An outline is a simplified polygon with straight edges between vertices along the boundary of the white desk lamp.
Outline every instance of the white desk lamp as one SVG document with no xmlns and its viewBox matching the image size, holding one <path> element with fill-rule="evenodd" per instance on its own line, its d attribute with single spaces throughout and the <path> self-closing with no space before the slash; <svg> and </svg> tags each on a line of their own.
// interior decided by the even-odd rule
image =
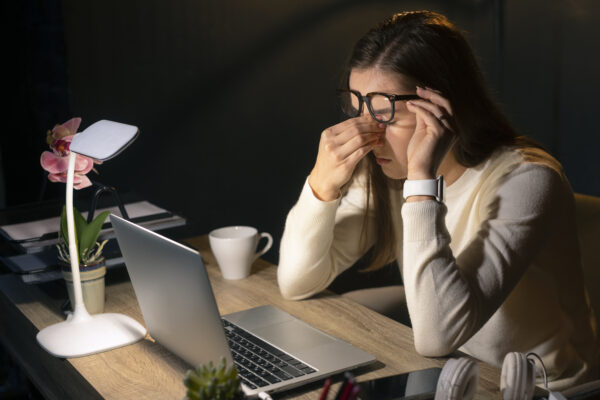
<svg viewBox="0 0 600 400">
<path fill-rule="evenodd" d="M 68 163 L 66 190 L 66 211 L 69 242 L 69 249 L 75 301 L 73 313 L 69 315 L 65 321 L 46 327 L 37 334 L 37 339 L 40 345 L 52 355 L 64 358 L 84 356 L 109 350 L 134 343 L 145 337 L 146 329 L 139 323 L 133 319 L 123 314 L 109 313 L 90 315 L 87 311 L 83 301 L 80 278 L 78 253 L 75 240 L 75 233 L 73 209 L 73 184 L 76 153 L 84 155 L 102 161 L 112 158 L 118 154 L 134 141 L 139 132 L 138 127 L 105 120 L 101 120 L 93 124 L 81 133 L 75 135 L 70 145 L 70 153 Z"/>
</svg>

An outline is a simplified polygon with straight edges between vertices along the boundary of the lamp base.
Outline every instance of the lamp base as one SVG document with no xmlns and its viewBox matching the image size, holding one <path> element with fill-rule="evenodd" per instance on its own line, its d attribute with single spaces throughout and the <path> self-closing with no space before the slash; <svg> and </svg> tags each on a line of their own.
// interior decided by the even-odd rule
<svg viewBox="0 0 600 400">
<path fill-rule="evenodd" d="M 37 334 L 38 343 L 47 351 L 54 356 L 64 358 L 79 357 L 102 352 L 135 343 L 145 337 L 146 329 L 139 323 L 126 315 L 113 313 L 91 315 L 88 319 L 69 318 L 65 321 L 46 327 Z"/>
</svg>

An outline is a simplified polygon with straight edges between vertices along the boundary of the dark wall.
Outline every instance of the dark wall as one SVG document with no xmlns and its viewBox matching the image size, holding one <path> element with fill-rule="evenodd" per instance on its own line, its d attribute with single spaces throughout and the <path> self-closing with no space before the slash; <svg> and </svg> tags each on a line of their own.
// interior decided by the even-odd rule
<svg viewBox="0 0 600 400">
<path fill-rule="evenodd" d="M 70 115 L 68 93 L 67 70 L 61 7 L 59 0 L 33 1 L 0 1 L 0 26 L 2 49 L 2 72 L 0 80 L 2 89 L 2 130 L 0 134 L 0 207 L 30 202 L 39 198 L 42 187 L 42 170 L 39 165 L 40 153 L 46 149 L 45 140 L 46 131 L 55 124 L 61 122 Z M 58 195 L 58 184 L 48 189 L 49 195 Z"/>
<path fill-rule="evenodd" d="M 125 1 L 83 2 L 75 0 L 54 1 L 58 14 L 41 6 L 45 2 L 28 2 L 28 15 L 43 14 L 40 7 L 59 20 L 54 32 L 64 32 L 64 70 L 68 100 L 66 118 L 48 121 L 47 128 L 72 116 L 82 116 L 82 128 L 102 118 L 138 125 L 142 133 L 136 143 L 119 157 L 100 167 L 100 180 L 124 188 L 130 188 L 201 223 L 207 232 L 215 227 L 232 224 L 250 224 L 281 237 L 284 220 L 314 162 L 320 132 L 340 119 L 334 97 L 343 66 L 354 42 L 375 23 L 399 10 L 430 9 L 442 12 L 467 31 L 490 84 L 518 128 L 546 145 L 563 162 L 576 191 L 600 196 L 600 179 L 591 171 L 600 171 L 600 161 L 592 153 L 600 143 L 594 110 L 600 86 L 594 72 L 599 70 L 597 25 L 600 7 L 594 0 L 572 2 L 518 1 L 465 0 L 443 1 L 274 0 L 202 1 Z M 40 41 L 31 41 L 35 54 L 45 51 Z M 43 141 L 43 129 L 38 126 L 35 140 Z M 270 251 L 268 259 L 276 261 L 278 251 Z M 63 48 L 55 44 L 54 53 L 63 54 Z M 32 136 L 31 130 L 22 134 Z"/>
<path fill-rule="evenodd" d="M 600 125 L 597 121 L 600 86 L 600 79 L 597 75 L 600 70 L 600 2 L 593 0 L 564 0 L 558 1 L 529 0 L 525 1 L 506 1 L 506 52 L 503 60 L 504 76 L 502 98 L 514 123 L 522 132 L 539 140 L 561 161 L 575 190 L 582 193 L 600 196 L 600 158 L 597 150 L 600 146 Z"/>
</svg>

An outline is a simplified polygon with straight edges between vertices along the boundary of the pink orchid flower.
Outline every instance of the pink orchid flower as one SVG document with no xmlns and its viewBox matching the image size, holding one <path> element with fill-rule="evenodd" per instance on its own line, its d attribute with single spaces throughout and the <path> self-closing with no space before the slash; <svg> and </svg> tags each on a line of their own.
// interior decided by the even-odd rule
<svg viewBox="0 0 600 400">
<path fill-rule="evenodd" d="M 53 182 L 66 182 L 67 169 L 68 165 L 69 147 L 72 140 L 77 131 L 81 122 L 81 118 L 74 118 L 60 125 L 56 125 L 47 135 L 47 142 L 53 152 L 44 151 L 41 156 L 40 161 L 42 168 L 49 172 L 48 179 Z M 95 163 L 99 164 L 100 162 L 91 158 L 77 154 L 75 164 L 74 188 L 79 189 L 91 186 L 91 180 L 85 175 L 92 170 Z"/>
</svg>

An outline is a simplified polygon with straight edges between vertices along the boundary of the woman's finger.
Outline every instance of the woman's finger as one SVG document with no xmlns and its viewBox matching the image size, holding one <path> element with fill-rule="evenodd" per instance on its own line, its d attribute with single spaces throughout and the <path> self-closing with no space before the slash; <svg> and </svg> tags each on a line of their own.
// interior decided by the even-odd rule
<svg viewBox="0 0 600 400">
<path fill-rule="evenodd" d="M 441 95 L 441 93 L 432 89 L 427 89 L 417 86 L 417 94 L 421 97 L 439 106 L 444 108 L 445 112 L 452 117 L 453 113 L 452 108 L 450 102 L 446 98 Z"/>
<path fill-rule="evenodd" d="M 448 129 L 454 130 L 454 126 L 453 122 L 452 117 L 447 114 L 443 108 L 428 101 L 424 100 L 412 100 L 411 102 L 412 104 L 423 108 L 427 110 L 444 126 Z"/>
<path fill-rule="evenodd" d="M 381 138 L 382 134 L 378 133 L 368 133 L 368 134 L 355 135 L 352 139 L 346 142 L 339 146 L 336 152 L 338 159 L 342 160 L 347 158 L 356 151 L 360 148 L 378 141 Z"/>
<path fill-rule="evenodd" d="M 357 149 L 346 158 L 346 162 L 348 167 L 354 169 L 358 162 L 368 154 L 377 144 L 378 140 L 373 141 L 362 146 Z"/>
<path fill-rule="evenodd" d="M 429 87 L 425 86 L 426 87 L 421 87 L 427 90 L 432 91 L 436 93 L 441 95 L 442 93 L 441 91 L 434 89 L 433 89 Z"/>
<path fill-rule="evenodd" d="M 445 111 L 442 107 L 430 102 L 426 100 L 411 100 L 410 103 L 417 106 L 421 107 L 427 110 L 437 118 L 439 119 L 443 116 L 446 115 Z"/>
<path fill-rule="evenodd" d="M 381 135 L 385 132 L 385 127 L 383 128 L 376 126 L 351 126 L 345 131 L 338 134 L 335 138 L 336 143 L 340 146 L 342 146 L 346 143 L 353 140 L 358 140 L 354 138 L 359 136 L 370 135 Z"/>
<path fill-rule="evenodd" d="M 433 128 L 438 134 L 442 133 L 449 128 L 441 121 L 430 111 L 419 104 L 417 104 L 418 100 L 414 101 L 412 100 L 407 102 L 408 110 L 414 113 L 424 121 L 427 126 Z"/>
<path fill-rule="evenodd" d="M 373 120 L 370 115 L 363 115 L 358 117 L 348 119 L 329 128 L 326 130 L 331 132 L 331 134 L 336 135 L 342 134 L 350 129 L 355 128 L 359 131 L 364 132 L 372 131 L 378 127 L 379 123 Z"/>
</svg>

